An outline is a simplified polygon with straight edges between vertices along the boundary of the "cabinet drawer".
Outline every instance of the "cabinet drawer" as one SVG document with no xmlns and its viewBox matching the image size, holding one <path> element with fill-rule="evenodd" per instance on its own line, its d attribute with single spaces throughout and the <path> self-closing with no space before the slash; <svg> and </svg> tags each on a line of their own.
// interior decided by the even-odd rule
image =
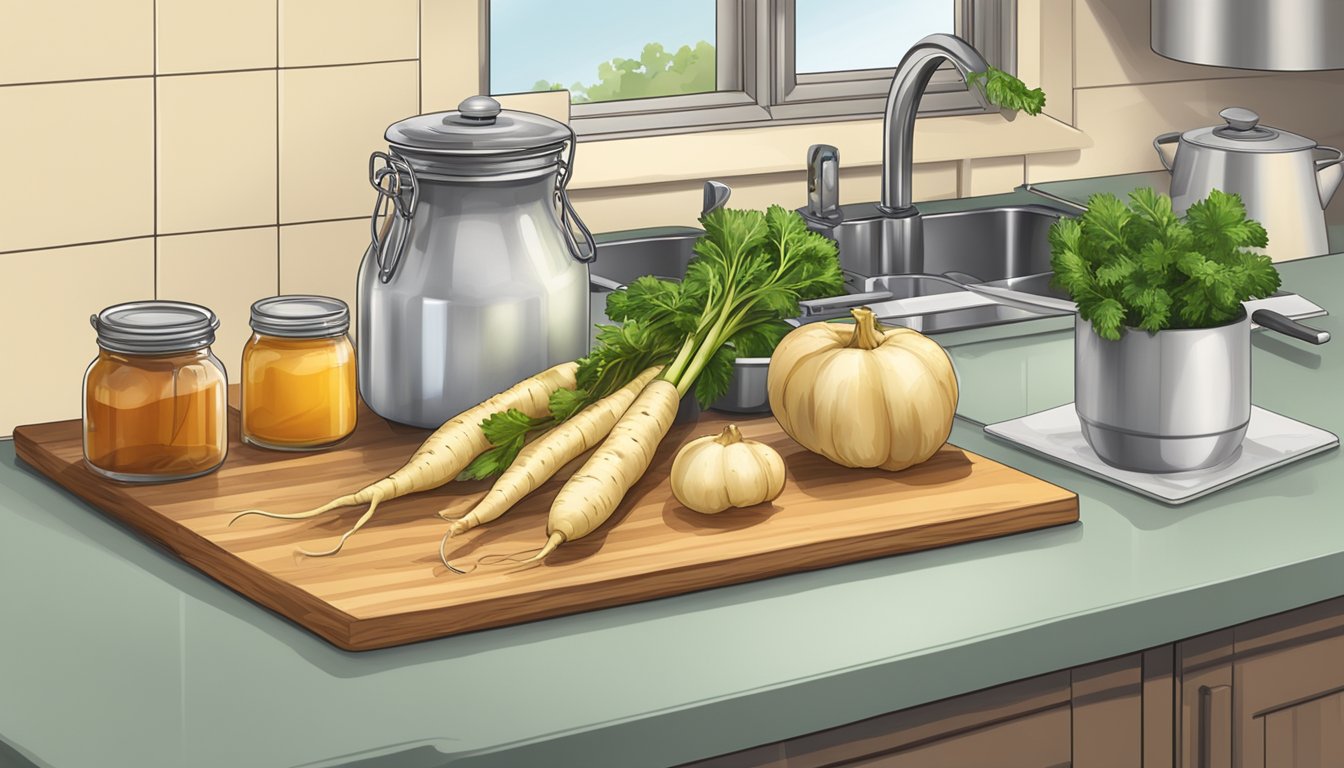
<svg viewBox="0 0 1344 768">
<path fill-rule="evenodd" d="M 1052 768 L 1068 766 L 1071 762 L 1070 711 L 1069 706 L 1061 706 L 922 745 L 883 755 L 835 764 L 835 768 L 927 768 L 931 766 L 993 766 L 997 768 Z"/>
</svg>

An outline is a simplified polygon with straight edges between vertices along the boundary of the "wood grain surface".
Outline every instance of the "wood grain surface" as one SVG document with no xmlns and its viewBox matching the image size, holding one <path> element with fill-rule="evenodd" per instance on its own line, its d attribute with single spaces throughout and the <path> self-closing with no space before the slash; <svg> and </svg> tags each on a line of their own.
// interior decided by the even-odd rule
<svg viewBox="0 0 1344 768">
<path fill-rule="evenodd" d="M 522 570 L 510 565 L 482 565 L 467 575 L 452 574 L 439 562 L 438 547 L 448 524 L 439 515 L 461 516 L 486 492 L 488 482 L 454 483 L 434 491 L 383 503 L 372 520 L 336 555 L 317 559 L 296 554 L 295 548 L 326 549 L 359 517 L 364 508 L 350 507 L 302 522 L 250 517 L 228 525 L 236 511 L 257 507 L 279 512 L 300 512 L 357 489 L 399 468 L 429 432 L 388 423 L 362 408 L 356 433 L 342 445 L 317 453 L 275 453 L 231 441 L 227 460 L 217 472 L 200 478 L 159 485 L 127 485 L 101 479 L 83 466 L 79 420 L 18 427 L 13 433 L 19 457 L 104 513 L 169 548 L 186 562 L 247 597 L 305 627 L 345 650 L 368 650 L 1018 532 L 1077 521 L 1079 504 L 1073 493 L 949 444 L 923 464 L 900 473 L 843 468 L 801 448 L 782 432 L 772 416 L 735 418 L 706 413 L 695 423 L 674 426 L 651 466 L 606 524 L 587 537 L 564 545 L 541 566 Z M 789 475 L 783 494 L 771 504 L 704 517 L 679 505 L 666 482 L 677 448 L 697 436 L 716 433 L 733 420 L 747 437 L 770 444 L 783 455 Z M 469 568 L 484 556 L 529 552 L 544 543 L 547 512 L 561 482 L 551 481 L 499 520 L 451 541 L 447 553 L 454 566 Z M 237 413 L 230 410 L 230 435 L 238 435 Z"/>
</svg>

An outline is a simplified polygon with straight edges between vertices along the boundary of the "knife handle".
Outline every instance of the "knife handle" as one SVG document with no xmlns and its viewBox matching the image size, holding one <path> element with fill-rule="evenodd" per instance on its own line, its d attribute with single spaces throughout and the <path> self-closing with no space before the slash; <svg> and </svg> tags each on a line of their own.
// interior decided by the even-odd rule
<svg viewBox="0 0 1344 768">
<path fill-rule="evenodd" d="M 1332 335 L 1327 331 L 1319 330 L 1305 325 L 1276 311 L 1265 309 L 1256 309 L 1251 316 L 1251 320 L 1262 327 L 1279 332 L 1290 337 L 1318 345 L 1328 342 Z"/>
</svg>

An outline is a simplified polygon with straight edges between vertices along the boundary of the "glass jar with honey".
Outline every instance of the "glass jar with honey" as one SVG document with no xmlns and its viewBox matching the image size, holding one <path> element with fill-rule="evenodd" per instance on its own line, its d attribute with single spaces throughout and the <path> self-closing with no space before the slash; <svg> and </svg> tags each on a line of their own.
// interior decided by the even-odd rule
<svg viewBox="0 0 1344 768">
<path fill-rule="evenodd" d="M 328 296 L 288 296 L 269 297 L 252 304 L 250 322 L 254 333 L 242 350 L 241 438 L 251 445 L 278 450 L 311 450 L 331 446 L 349 436 L 355 428 L 357 395 L 354 350 L 348 336 L 350 316 L 346 303 Z"/>
<path fill-rule="evenodd" d="M 158 482 L 196 477 L 218 468 L 227 454 L 227 389 L 225 369 L 210 350 L 219 322 L 212 310 L 194 304 L 166 301 L 140 301 L 112 306 L 91 317 L 100 353 L 85 372 L 83 387 L 83 446 L 86 465 L 103 476 L 123 482 Z"/>
</svg>

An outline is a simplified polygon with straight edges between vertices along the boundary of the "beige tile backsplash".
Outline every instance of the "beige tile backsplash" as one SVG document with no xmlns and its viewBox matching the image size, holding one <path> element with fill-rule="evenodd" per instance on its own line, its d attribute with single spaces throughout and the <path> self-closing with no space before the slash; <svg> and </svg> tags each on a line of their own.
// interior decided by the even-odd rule
<svg viewBox="0 0 1344 768">
<path fill-rule="evenodd" d="M 414 61 L 364 65 L 289 69 L 280 71 L 279 155 L 280 223 L 288 223 L 352 217 L 370 213 L 374 194 L 368 183 L 368 158 L 371 151 L 387 148 L 382 136 L 390 124 L 418 112 L 418 65 Z"/>
<path fill-rule="evenodd" d="M 153 74 L 154 0 L 0 0 L 0 85 L 96 78 L 128 77 Z M 0 108 L 0 117 L 12 114 Z"/>
<path fill-rule="evenodd" d="M 361 63 L 413 59 L 418 56 L 418 0 L 280 0 L 280 66 L 287 67 Z"/>
<path fill-rule="evenodd" d="M 8 435 L 19 424 L 80 417 L 80 397 L 83 373 L 98 351 L 88 317 L 107 305 L 152 297 L 154 292 L 154 245 L 152 237 L 0 256 L 0 354 L 4 364 L 0 382 L 0 435 Z"/>
<path fill-rule="evenodd" d="M 352 313 L 356 311 L 355 296 L 356 274 L 371 237 L 369 218 L 363 217 L 347 220 L 281 226 L 279 240 L 279 289 L 282 294 L 315 294 L 339 298 L 350 306 Z"/>
<path fill-rule="evenodd" d="M 245 69 L 273 68 L 277 66 L 277 0 L 230 0 L 223 2 L 204 0 L 155 0 L 156 16 L 156 73 L 161 74 L 212 72 Z"/>
<path fill-rule="evenodd" d="M 1344 78 L 1343 73 L 1305 73 L 1079 89 L 1077 93 L 1077 126 L 1093 138 L 1094 146 L 1068 155 L 1040 155 L 1028 158 L 1028 178 L 1035 182 L 1161 169 L 1161 164 L 1151 144 L 1153 138 L 1164 132 L 1185 130 L 1220 123 L 1217 113 L 1226 106 L 1238 105 L 1255 110 L 1266 124 L 1304 135 L 1326 144 L 1337 141 L 1344 128 Z"/>
<path fill-rule="evenodd" d="M 157 242 L 157 298 L 202 304 L 213 309 L 221 322 L 212 350 L 223 363 L 232 380 L 236 381 L 243 344 L 251 335 L 249 320 L 251 304 L 260 298 L 277 295 L 277 227 L 256 228 L 158 237 Z"/>
<path fill-rule="evenodd" d="M 175 233 L 263 225 L 277 223 L 277 152 L 276 129 L 277 73 L 273 70 L 157 77 L 157 196 L 159 233 Z"/>
<path fill-rule="evenodd" d="M 153 78 L 139 78 L 0 87 L 0 146 L 7 155 L 5 180 L 0 185 L 0 253 L 14 251 L 150 235 L 154 232 L 153 136 L 154 132 Z"/>
<path fill-rule="evenodd" d="M 87 316 L 112 303 L 156 296 L 205 302 L 224 323 L 215 349 L 231 372 L 236 370 L 251 301 L 278 292 L 330 294 L 353 304 L 356 269 L 367 244 L 372 193 L 366 182 L 367 160 L 391 122 L 413 114 L 448 109 L 481 90 L 481 0 L 0 0 L 0 147 L 10 159 L 0 193 L 0 359 L 27 362 L 21 375 L 0 375 L 0 438 L 19 423 L 78 417 L 80 377 L 95 348 Z M 1196 66 L 1163 59 L 1148 48 L 1149 0 L 1019 0 L 1019 68 L 1025 78 L 1048 89 L 1047 114 L 1086 133 L 1091 148 L 999 158 L 978 144 L 971 159 L 917 165 L 914 197 L 924 200 L 1007 191 L 1020 183 L 1157 169 L 1150 142 L 1157 133 L 1212 124 L 1220 107 L 1236 104 L 1259 110 L 1266 122 L 1330 144 L 1344 140 L 1344 72 L 1269 74 Z M 575 204 L 594 231 L 695 222 L 702 199 L 699 181 L 667 181 L 629 186 L 574 189 Z M 799 143 L 741 131 L 712 134 L 713 152 L 730 152 L 748 137 L 757 153 L 783 158 L 769 173 L 742 168 L 729 179 L 737 206 L 802 205 L 804 185 Z M 581 144 L 577 165 L 583 178 L 598 179 L 618 157 L 623 172 L 647 160 L 648 153 L 585 152 Z M 853 166 L 842 169 L 842 200 L 873 200 L 878 195 L 878 168 Z M 563 118 L 568 109 L 562 93 L 505 97 L 509 105 Z M 923 135 L 961 136 L 964 120 L 922 124 Z M 815 140 L 827 141 L 826 126 L 818 125 Z"/>
<path fill-rule="evenodd" d="M 1159 56 L 1150 49 L 1150 3 L 1145 0 L 1076 0 L 1075 5 L 1075 42 L 1080 53 L 1076 62 L 1076 86 L 1080 88 L 1228 77 L 1244 77 L 1258 73 L 1241 70 L 1188 64 Z"/>
</svg>

